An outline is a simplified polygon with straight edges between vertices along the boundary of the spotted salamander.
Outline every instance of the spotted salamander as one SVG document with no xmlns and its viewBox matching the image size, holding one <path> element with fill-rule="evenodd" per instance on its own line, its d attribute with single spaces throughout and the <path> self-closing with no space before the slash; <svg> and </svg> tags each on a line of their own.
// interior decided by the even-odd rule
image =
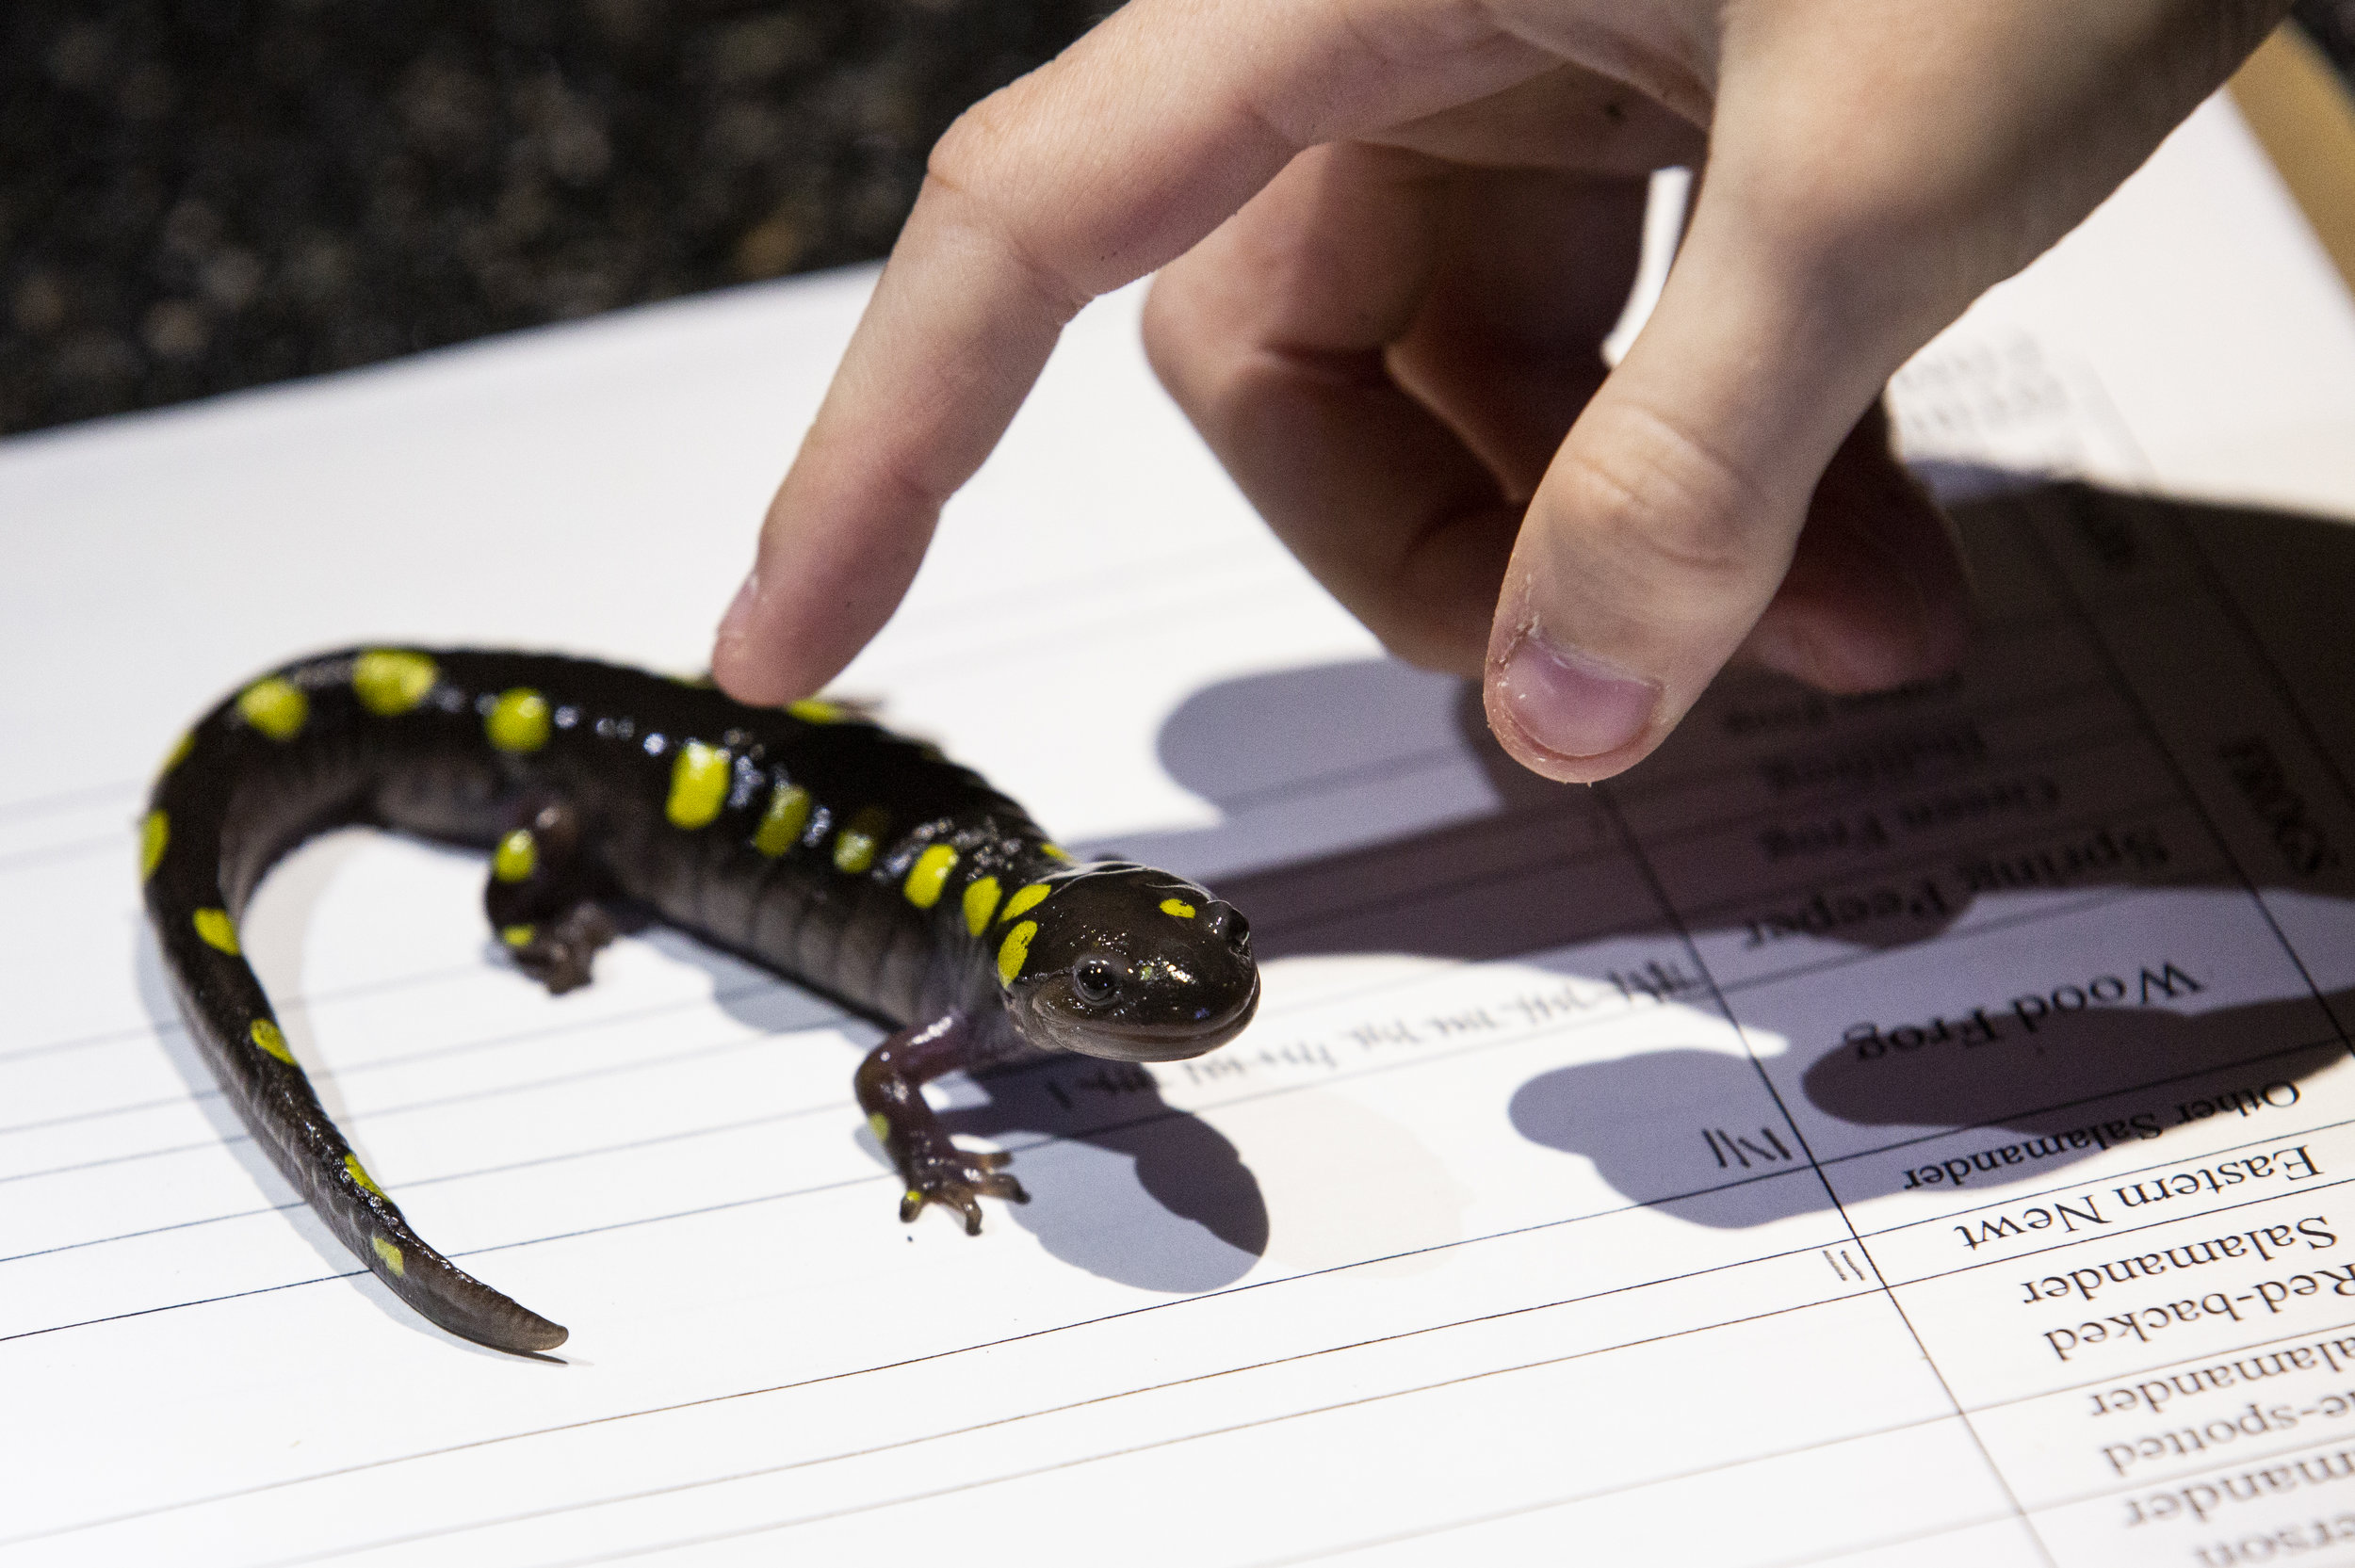
<svg viewBox="0 0 2355 1568">
<path fill-rule="evenodd" d="M 1073 863 L 1016 804 L 937 752 L 822 701 L 753 709 L 707 686 L 573 657 L 505 652 L 371 648 L 312 656 L 252 682 L 203 718 L 167 760 L 139 829 L 146 907 L 191 1035 L 256 1140 L 334 1234 L 402 1301 L 452 1334 L 507 1351 L 544 1351 L 568 1332 L 466 1274 L 420 1239 L 326 1114 L 239 947 L 238 918 L 270 865 L 323 829 L 366 823 L 492 851 L 485 903 L 496 938 L 523 969 L 558 994 L 582 984 L 623 901 L 898 1026 L 855 1071 L 854 1095 L 903 1180 L 902 1220 L 939 1202 L 980 1229 L 979 1194 L 1026 1202 L 1001 1154 L 960 1151 L 924 1103 L 921 1084 L 950 1070 L 995 1065 L 1043 1050 L 1146 1062 L 1193 1057 L 1230 1040 L 1251 1018 L 1260 992 L 1243 915 L 1190 881 L 1125 862 Z"/>
</svg>

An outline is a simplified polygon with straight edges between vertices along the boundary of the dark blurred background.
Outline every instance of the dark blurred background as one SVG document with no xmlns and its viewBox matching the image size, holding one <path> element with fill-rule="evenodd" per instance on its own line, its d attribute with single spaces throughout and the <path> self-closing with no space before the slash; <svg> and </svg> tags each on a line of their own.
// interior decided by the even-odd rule
<svg viewBox="0 0 2355 1568">
<path fill-rule="evenodd" d="M 0 432 L 18 431 L 351 365 L 519 327 L 884 254 L 914 197 L 928 148 L 962 108 L 1061 50 L 1113 0 L 14 0 L 0 3 Z M 2301 0 L 2297 14 L 2343 68 L 2355 67 L 2355 0 Z"/>
</svg>

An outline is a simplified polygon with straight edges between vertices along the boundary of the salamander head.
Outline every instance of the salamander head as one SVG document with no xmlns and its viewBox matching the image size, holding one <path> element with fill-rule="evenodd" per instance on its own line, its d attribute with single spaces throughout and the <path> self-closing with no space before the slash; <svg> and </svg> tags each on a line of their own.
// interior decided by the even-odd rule
<svg viewBox="0 0 2355 1568">
<path fill-rule="evenodd" d="M 1259 1001 L 1259 982 L 1243 915 L 1198 886 L 1168 873 L 1123 862 L 1097 862 L 1057 874 L 1041 883 L 1047 890 L 999 940 L 1007 1008 L 1018 1030 L 1035 1045 L 1136 1062 L 1195 1057 L 1229 1041 L 1250 1021 Z M 1022 937 L 1023 923 L 1036 928 Z"/>
</svg>

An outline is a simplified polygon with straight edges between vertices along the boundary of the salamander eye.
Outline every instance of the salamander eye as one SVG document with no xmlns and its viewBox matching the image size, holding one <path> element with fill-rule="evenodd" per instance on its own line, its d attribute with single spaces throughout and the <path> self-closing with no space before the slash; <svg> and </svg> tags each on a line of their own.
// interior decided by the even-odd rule
<svg viewBox="0 0 2355 1568">
<path fill-rule="evenodd" d="M 1226 935 L 1227 944 L 1231 951 L 1238 956 L 1247 956 L 1250 949 L 1250 929 L 1248 922 L 1238 911 L 1229 914 Z"/>
<path fill-rule="evenodd" d="M 1119 994 L 1120 978 L 1118 967 L 1110 960 L 1102 957 L 1090 957 L 1078 963 L 1071 974 L 1074 993 L 1081 1002 L 1093 1006 L 1100 1006 L 1113 1000 Z"/>
</svg>

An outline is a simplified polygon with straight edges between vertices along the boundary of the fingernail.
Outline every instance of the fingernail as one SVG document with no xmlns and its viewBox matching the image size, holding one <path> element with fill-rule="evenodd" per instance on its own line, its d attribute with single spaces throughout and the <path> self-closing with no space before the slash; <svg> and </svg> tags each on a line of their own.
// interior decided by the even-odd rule
<svg viewBox="0 0 2355 1568">
<path fill-rule="evenodd" d="M 1552 644 L 1533 627 L 1524 632 L 1504 656 L 1496 684 L 1505 713 L 1527 739 L 1542 749 L 1567 758 L 1587 759 L 1617 751 L 1641 736 L 1658 706 L 1662 688 L 1655 683 L 1619 673 L 1588 655 Z"/>
<path fill-rule="evenodd" d="M 715 640 L 723 643 L 739 640 L 747 635 L 752 615 L 758 597 L 757 574 L 754 572 L 748 574 L 718 625 Z"/>
</svg>

